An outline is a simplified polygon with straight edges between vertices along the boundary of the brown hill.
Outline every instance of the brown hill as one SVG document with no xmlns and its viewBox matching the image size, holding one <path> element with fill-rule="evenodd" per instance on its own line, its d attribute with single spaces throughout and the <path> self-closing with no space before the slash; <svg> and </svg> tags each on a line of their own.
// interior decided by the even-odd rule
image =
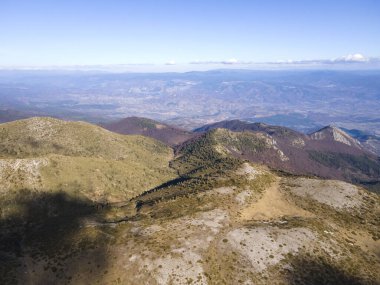
<svg viewBox="0 0 380 285">
<path fill-rule="evenodd" d="M 102 127 L 113 132 L 124 134 L 134 134 L 141 135 L 153 138 L 165 143 L 166 144 L 171 146 L 176 145 L 185 141 L 193 137 L 193 133 L 189 132 L 185 130 L 155 121 L 150 119 L 138 117 L 129 117 L 118 121 L 110 123 L 105 124 L 101 124 Z"/>
</svg>

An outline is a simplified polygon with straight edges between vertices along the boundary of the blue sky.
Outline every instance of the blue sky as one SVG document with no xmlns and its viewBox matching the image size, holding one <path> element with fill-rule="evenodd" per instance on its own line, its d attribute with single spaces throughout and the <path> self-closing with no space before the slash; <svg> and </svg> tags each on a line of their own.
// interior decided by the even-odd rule
<svg viewBox="0 0 380 285">
<path fill-rule="evenodd" d="M 267 0 L 263 1 L 247 0 L 203 0 L 169 1 L 157 0 L 153 1 L 143 0 L 69 0 L 61 1 L 45 0 L 0 0 L 0 66 L 23 65 L 79 65 L 110 64 L 159 64 L 170 63 L 185 64 L 196 61 L 205 62 L 269 62 L 283 60 L 301 60 L 330 59 L 357 53 L 370 57 L 380 57 L 380 1 L 374 0 L 303 0 Z"/>
</svg>

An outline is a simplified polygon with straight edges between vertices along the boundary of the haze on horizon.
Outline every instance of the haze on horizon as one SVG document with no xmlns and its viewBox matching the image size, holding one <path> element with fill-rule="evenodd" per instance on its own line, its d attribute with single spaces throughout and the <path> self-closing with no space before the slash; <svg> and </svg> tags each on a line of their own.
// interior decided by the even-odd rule
<svg viewBox="0 0 380 285">
<path fill-rule="evenodd" d="M 214 0 L 202 1 L 153 1 L 149 0 L 137 1 L 49 1 L 3 0 L 0 5 L 0 66 L 4 68 L 12 67 L 81 66 L 127 65 L 129 70 L 167 70 L 171 71 L 212 69 L 217 67 L 242 68 L 295 67 L 338 66 L 344 69 L 348 62 L 352 68 L 379 68 L 380 24 L 380 2 L 372 0 L 326 1 L 273 1 L 218 1 Z"/>
</svg>

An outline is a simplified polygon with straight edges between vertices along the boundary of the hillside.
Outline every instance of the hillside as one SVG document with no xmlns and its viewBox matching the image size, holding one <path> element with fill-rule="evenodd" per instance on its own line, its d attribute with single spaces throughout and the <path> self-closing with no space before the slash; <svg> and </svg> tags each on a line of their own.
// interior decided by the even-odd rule
<svg viewBox="0 0 380 285">
<path fill-rule="evenodd" d="M 296 174 L 317 176 L 325 178 L 344 180 L 350 182 L 362 184 L 376 191 L 380 182 L 380 163 L 379 158 L 363 149 L 360 143 L 343 131 L 334 127 L 327 127 L 310 135 L 305 135 L 284 127 L 272 126 L 260 123 L 251 123 L 234 120 L 221 122 L 205 126 L 196 130 L 197 132 L 208 131 L 212 133 L 219 142 L 222 149 L 234 156 L 267 165 L 274 169 L 282 170 Z"/>
<path fill-rule="evenodd" d="M 273 161 L 286 160 L 274 138 L 263 132 L 234 132 L 224 129 L 209 130 L 177 146 L 174 153 L 165 145 L 149 138 L 116 134 L 86 123 L 68 122 L 47 118 L 33 118 L 0 125 L 1 140 L 0 179 L 0 278 L 1 284 L 264 284 L 303 284 L 307 285 L 328 284 L 378 284 L 380 280 L 380 200 L 378 195 L 346 182 L 291 175 L 271 171 L 265 166 L 243 160 L 245 151 L 261 154 L 263 158 L 272 154 Z"/>
<path fill-rule="evenodd" d="M 108 130 L 121 134 L 134 134 L 141 135 L 154 138 L 168 145 L 172 146 L 183 142 L 193 137 L 192 133 L 185 130 L 164 124 L 150 119 L 138 117 L 130 117 L 114 122 L 105 124 L 101 124 L 101 126 Z"/>
<path fill-rule="evenodd" d="M 94 201 L 110 202 L 123 201 L 155 186 L 170 178 L 174 175 L 168 164 L 172 156 L 172 151 L 162 143 L 140 136 L 124 136 L 112 133 L 101 128 L 84 122 L 68 122 L 50 118 L 33 117 L 29 119 L 6 123 L 0 125 L 0 178 L 2 182 L 1 193 L 26 189 L 46 192 L 62 191 L 85 197 Z"/>
</svg>

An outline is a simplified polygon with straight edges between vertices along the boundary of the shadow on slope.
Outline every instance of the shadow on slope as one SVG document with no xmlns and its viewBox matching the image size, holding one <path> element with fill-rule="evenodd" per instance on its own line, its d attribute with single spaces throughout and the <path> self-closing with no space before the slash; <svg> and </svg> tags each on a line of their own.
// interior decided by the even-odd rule
<svg viewBox="0 0 380 285">
<path fill-rule="evenodd" d="M 104 272 L 108 264 L 108 260 L 105 250 L 105 239 L 101 231 L 95 227 L 83 227 L 83 220 L 87 218 L 101 217 L 101 206 L 85 200 L 74 199 L 63 193 L 34 193 L 26 189 L 19 192 L 16 196 L 1 203 L 0 212 L 0 284 L 64 284 L 72 282 L 81 283 L 80 279 L 86 281 L 82 283 L 92 284 L 99 281 L 99 272 Z M 89 261 L 97 262 L 91 268 Z"/>
<path fill-rule="evenodd" d="M 343 262 L 339 267 L 324 257 L 301 256 L 296 258 L 292 263 L 292 270 L 286 274 L 287 280 L 287 284 L 302 285 L 322 285 L 320 284 L 329 285 L 353 285 L 378 284 L 375 277 L 368 279 L 362 278 L 359 271 L 365 270 L 365 268 L 361 268 L 358 264 L 346 264 L 347 267 L 343 266 Z"/>
</svg>

